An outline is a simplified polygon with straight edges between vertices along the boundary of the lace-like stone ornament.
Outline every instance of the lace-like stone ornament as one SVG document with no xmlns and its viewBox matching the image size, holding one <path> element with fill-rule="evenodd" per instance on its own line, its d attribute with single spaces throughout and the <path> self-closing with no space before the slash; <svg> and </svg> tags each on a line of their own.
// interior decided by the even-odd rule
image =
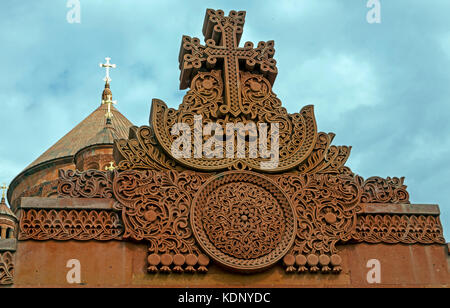
<svg viewBox="0 0 450 308">
<path fill-rule="evenodd" d="M 195 238 L 205 252 L 218 263 L 227 268 L 235 271 L 250 272 L 264 269 L 274 264 L 284 256 L 293 243 L 296 232 L 296 223 L 294 210 L 288 199 L 281 189 L 268 177 L 249 171 L 231 171 L 219 174 L 208 180 L 199 190 L 194 198 L 190 216 L 191 224 Z"/>
</svg>

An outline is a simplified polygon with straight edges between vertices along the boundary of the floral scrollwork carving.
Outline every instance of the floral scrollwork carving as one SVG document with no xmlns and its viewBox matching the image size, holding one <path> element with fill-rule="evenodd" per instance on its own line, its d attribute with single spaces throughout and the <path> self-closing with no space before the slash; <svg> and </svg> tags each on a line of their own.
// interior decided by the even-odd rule
<svg viewBox="0 0 450 308">
<path fill-rule="evenodd" d="M 149 126 L 143 126 L 139 127 L 130 127 L 130 135 L 128 139 L 118 139 L 114 141 L 113 154 L 115 159 L 118 163 L 117 168 L 118 170 L 141 169 L 166 170 L 175 169 L 182 169 L 162 151 L 155 138 L 153 129 Z"/>
<path fill-rule="evenodd" d="M 284 258 L 284 263 L 288 272 L 296 270 L 303 272 L 307 271 L 316 272 L 320 270 L 324 272 L 339 272 L 341 268 L 341 258 L 336 247 L 336 243 L 350 240 L 357 221 L 357 215 L 361 210 L 359 203 L 361 195 L 361 188 L 362 178 L 343 175 L 323 174 L 292 174 L 274 176 L 276 181 L 285 191 L 295 208 L 297 220 L 297 231 L 294 246 Z"/>
<path fill-rule="evenodd" d="M 189 223 L 188 215 L 191 206 L 193 193 L 198 189 L 205 180 L 205 175 L 192 172 L 160 171 L 147 170 L 143 171 L 130 171 L 122 171 L 116 175 L 114 181 L 114 195 L 119 202 L 117 209 L 122 210 L 122 218 L 125 228 L 124 238 L 139 241 L 144 240 L 149 243 L 148 270 L 152 272 L 160 271 L 165 272 L 197 272 L 206 272 L 209 258 L 201 253 L 196 244 Z"/>
<path fill-rule="evenodd" d="M 88 170 L 84 172 L 81 172 L 77 170 L 66 170 L 60 169 L 59 172 L 58 187 L 57 189 L 59 197 L 68 197 L 75 198 L 79 197 L 88 198 L 110 198 L 113 196 L 112 189 L 112 172 L 106 172 L 98 170 Z"/>
<path fill-rule="evenodd" d="M 363 186 L 363 192 L 361 198 L 361 203 L 409 203 L 409 195 L 404 184 L 404 178 L 399 178 L 395 177 L 391 178 L 389 177 L 385 179 L 378 177 L 370 177 L 364 181 Z"/>
<path fill-rule="evenodd" d="M 7 251 L 3 251 L 5 252 L 0 252 L 0 285 L 10 285 L 14 283 L 14 258 L 13 260 L 14 255 L 13 252 Z"/>
</svg>

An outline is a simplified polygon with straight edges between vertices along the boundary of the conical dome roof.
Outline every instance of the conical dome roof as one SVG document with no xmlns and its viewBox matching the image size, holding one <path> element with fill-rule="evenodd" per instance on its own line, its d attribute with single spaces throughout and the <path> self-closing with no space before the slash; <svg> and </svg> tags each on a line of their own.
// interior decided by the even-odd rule
<svg viewBox="0 0 450 308">
<path fill-rule="evenodd" d="M 4 197 L 2 197 L 0 203 L 0 215 L 5 215 L 10 216 L 16 218 L 15 214 L 12 211 L 7 205 Z"/>
<path fill-rule="evenodd" d="M 110 127 L 105 126 L 105 113 L 108 111 L 107 104 L 102 104 L 87 117 L 64 136 L 40 156 L 27 167 L 26 170 L 42 163 L 56 159 L 75 155 L 79 150 L 91 145 L 98 144 L 113 143 L 113 139 L 118 138 L 127 138 L 128 136 L 129 129 L 133 124 L 113 106 L 111 106 L 111 112 L 113 115 L 111 122 Z"/>
</svg>

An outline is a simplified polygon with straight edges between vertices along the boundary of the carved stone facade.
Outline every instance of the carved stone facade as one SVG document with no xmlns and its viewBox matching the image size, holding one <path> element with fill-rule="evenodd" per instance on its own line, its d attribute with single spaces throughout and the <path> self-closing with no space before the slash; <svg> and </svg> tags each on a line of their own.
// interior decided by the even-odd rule
<svg viewBox="0 0 450 308">
<path fill-rule="evenodd" d="M 249 41 L 242 48 L 238 48 L 246 12 L 232 12 L 226 17 L 222 11 L 207 10 L 203 29 L 206 45 L 201 45 L 198 38 L 183 36 L 180 53 L 180 88 L 190 88 L 178 109 L 170 109 L 160 100 L 153 100 L 149 125 L 134 129 L 128 140 L 116 140 L 115 155 L 120 169 L 128 180 L 127 200 L 122 198 L 123 192 L 114 190 L 119 202 L 131 208 L 133 204 L 139 204 L 139 209 L 134 208 L 131 218 L 147 224 L 124 224 L 130 234 L 140 233 L 133 239 L 143 239 L 147 230 L 162 230 L 157 213 L 169 213 L 170 209 L 147 212 L 149 206 L 157 207 L 173 205 L 172 209 L 178 208 L 177 199 L 167 201 L 168 195 L 183 199 L 183 225 L 190 240 L 196 239 L 188 245 L 197 249 L 197 245 L 213 260 L 231 270 L 250 272 L 268 267 L 283 257 L 287 271 L 340 272 L 342 260 L 335 245 L 351 241 L 420 243 L 443 243 L 442 228 L 437 217 L 427 216 L 416 217 L 405 215 L 399 220 L 396 215 L 386 215 L 382 224 L 378 215 L 362 214 L 361 203 L 409 203 L 409 196 L 402 178 L 383 178 L 375 177 L 364 180 L 344 165 L 352 147 L 331 145 L 334 133 L 317 132 L 312 106 L 306 106 L 299 113 L 288 114 L 272 90 L 277 72 L 273 41 L 259 43 L 255 50 Z M 187 123 L 193 131 L 195 123 L 194 115 L 201 115 L 204 123 L 280 123 L 280 164 L 269 171 L 272 175 L 260 168 L 263 158 L 251 158 L 249 144 L 246 140 L 245 158 L 221 158 L 213 159 L 196 157 L 195 148 L 191 149 L 190 158 L 178 158 L 171 155 L 171 146 L 176 137 L 170 133 L 175 123 Z M 183 192 L 172 186 L 176 193 L 166 194 L 156 179 L 166 178 L 164 170 L 179 170 L 170 172 L 173 178 L 198 175 L 194 185 L 183 187 Z M 160 231 L 153 234 L 151 247 L 157 247 L 158 237 L 168 238 Z M 142 192 L 151 193 L 146 202 L 129 202 L 140 198 Z M 183 173 L 184 169 L 199 170 L 205 173 Z M 125 170 L 154 170 L 144 174 Z M 151 217 L 150 222 L 143 217 L 144 213 Z M 202 143 L 210 136 L 203 136 Z M 157 249 L 151 248 L 152 253 L 157 253 Z M 219 173 L 226 170 L 241 170 Z M 409 235 L 400 235 L 403 230 Z M 137 212 L 142 220 L 136 219 Z"/>
<path fill-rule="evenodd" d="M 14 278 L 14 257 L 16 241 L 17 218 L 7 205 L 3 195 L 0 202 L 0 285 L 9 285 L 13 284 Z"/>
<path fill-rule="evenodd" d="M 20 232 L 18 238 L 20 240 L 26 240 L 30 239 L 37 240 L 78 240 L 82 241 L 95 240 L 106 241 L 104 240 L 120 239 L 123 231 L 121 221 L 117 213 L 108 211 L 88 210 L 61 210 L 57 209 L 45 210 L 28 209 L 23 211 L 21 215 L 20 226 L 19 224 Z"/>
<path fill-rule="evenodd" d="M 254 273 L 282 265 L 287 273 L 341 273 L 346 260 L 339 247 L 364 243 L 445 245 L 438 211 L 431 207 L 411 205 L 403 178 L 389 178 L 371 177 L 365 180 L 345 166 L 352 147 L 331 145 L 335 134 L 318 132 L 312 106 L 303 107 L 298 113 L 288 113 L 272 90 L 277 73 L 274 42 L 260 42 L 255 49 L 250 41 L 239 47 L 246 13 L 231 11 L 228 17 L 221 11 L 208 9 L 203 27 L 206 45 L 201 45 L 199 38 L 182 37 L 180 56 L 180 88 L 190 87 L 178 109 L 170 108 L 160 100 L 153 100 L 149 126 L 131 127 L 128 138 L 114 140 L 115 170 L 60 171 L 56 192 L 58 198 L 45 206 L 38 200 L 29 200 L 20 207 L 19 240 L 98 241 L 118 240 L 147 243 L 147 269 L 148 273 L 205 273 L 215 264 L 231 272 Z M 197 125 L 195 115 L 201 115 L 201 126 L 213 122 L 223 125 L 230 123 L 279 124 L 279 162 L 270 168 L 262 167 L 270 158 L 254 157 L 250 143 L 251 135 L 239 136 L 245 141 L 243 153 L 234 148 L 232 157 L 199 157 L 197 149 L 191 147 L 188 158 L 173 155 L 171 147 L 176 138 L 170 131 L 175 123 L 184 123 L 193 131 Z M 275 145 L 274 140 L 266 140 L 265 149 Z M 207 142 L 212 136 L 201 136 L 201 143 Z M 87 206 L 90 199 L 97 207 Z M 191 140 L 195 142 L 198 136 L 191 135 Z"/>
<path fill-rule="evenodd" d="M 14 256 L 13 252 L 7 251 L 2 251 L 4 252 L 0 252 L 0 285 L 9 285 L 13 284 L 14 278 Z"/>
</svg>

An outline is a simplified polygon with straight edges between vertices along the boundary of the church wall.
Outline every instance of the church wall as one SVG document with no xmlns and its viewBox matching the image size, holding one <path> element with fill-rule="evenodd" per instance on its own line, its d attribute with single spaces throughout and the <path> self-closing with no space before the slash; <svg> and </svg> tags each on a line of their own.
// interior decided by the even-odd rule
<svg viewBox="0 0 450 308">
<path fill-rule="evenodd" d="M 114 161 L 113 156 L 113 149 L 111 144 L 106 145 L 94 145 L 86 148 L 78 152 L 75 156 L 75 160 L 76 168 L 80 171 L 91 169 L 105 170 L 105 167 L 109 165 L 111 161 Z"/>
<path fill-rule="evenodd" d="M 71 169 L 75 169 L 75 165 L 73 163 L 71 158 L 69 161 L 65 160 L 47 163 L 37 171 L 30 174 L 26 172 L 13 181 L 17 183 L 16 186 L 11 185 L 12 191 L 10 201 L 11 208 L 14 210 L 17 208 L 20 197 L 40 196 L 45 197 L 52 195 L 54 187 L 58 178 L 58 170 L 62 169 L 66 170 Z M 44 183 L 46 187 L 42 187 Z M 53 183 L 49 182 L 56 181 Z"/>
<path fill-rule="evenodd" d="M 120 286 L 131 287 L 135 286 L 160 287 L 290 287 L 312 286 L 356 287 L 379 286 L 387 287 L 394 286 L 450 286 L 450 277 L 447 266 L 447 254 L 443 245 L 357 244 L 339 247 L 344 261 L 342 274 L 286 274 L 281 265 L 277 265 L 266 271 L 250 275 L 232 273 L 221 268 L 214 264 L 210 265 L 208 273 L 182 274 L 173 273 L 167 274 L 162 273 L 154 274 L 147 273 L 147 245 L 129 242 L 113 241 L 104 242 L 96 241 L 84 242 L 80 241 L 19 241 L 17 246 L 14 287 L 42 286 L 61 287 L 73 286 L 67 282 L 66 275 L 73 267 L 66 267 L 68 261 L 72 259 L 80 260 L 81 286 Z M 368 271 L 367 262 L 371 259 L 376 259 L 380 261 L 381 284 L 369 284 L 366 279 Z"/>
</svg>

